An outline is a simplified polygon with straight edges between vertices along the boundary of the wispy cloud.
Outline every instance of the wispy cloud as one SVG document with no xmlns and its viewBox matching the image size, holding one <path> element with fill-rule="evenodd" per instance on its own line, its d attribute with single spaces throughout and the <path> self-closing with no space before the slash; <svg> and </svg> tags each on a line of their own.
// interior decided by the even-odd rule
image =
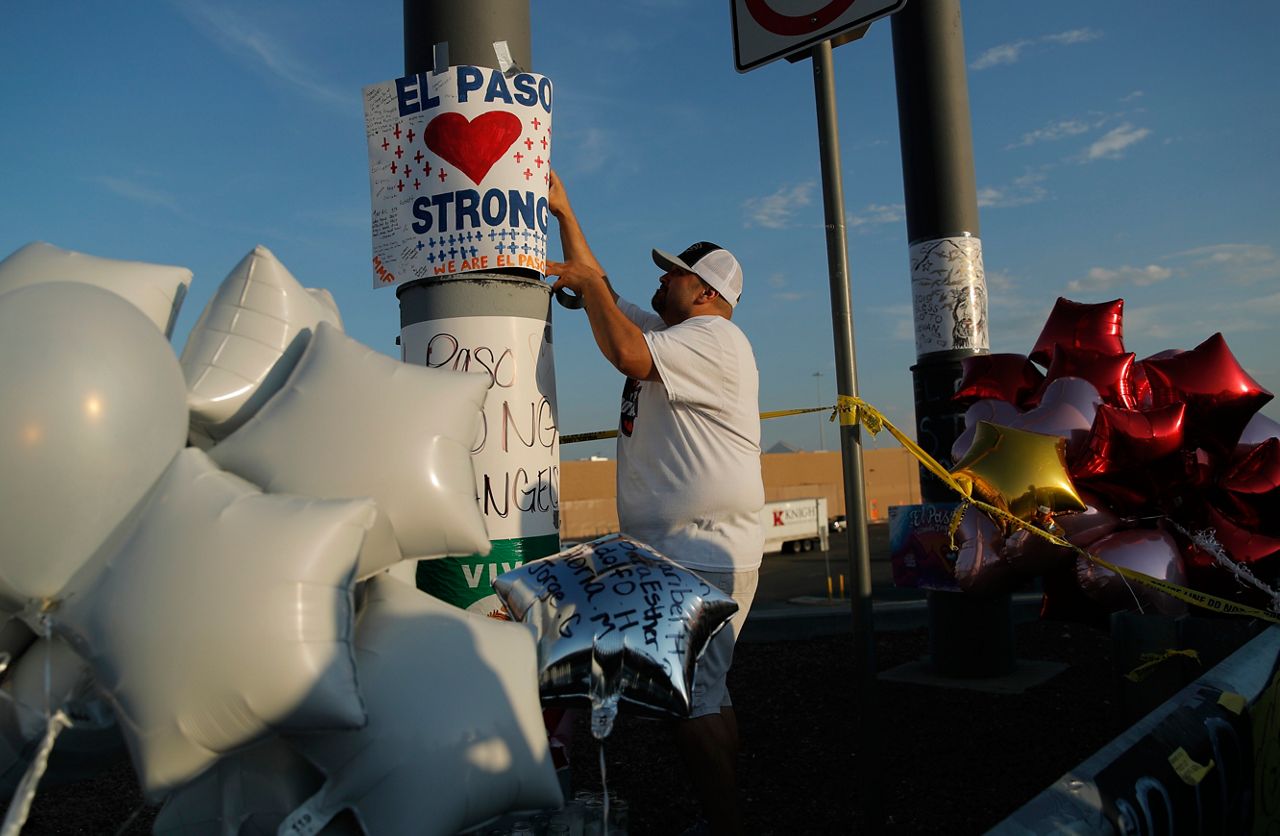
<svg viewBox="0 0 1280 836">
<path fill-rule="evenodd" d="M 344 108 L 359 108 L 359 98 L 354 94 L 318 80 L 319 72 L 297 57 L 283 39 L 263 29 L 224 6 L 197 0 L 186 0 L 177 6 L 193 24 L 216 44 L 237 59 L 276 78 L 317 102 Z"/>
<path fill-rule="evenodd" d="M 1132 124 L 1126 123 L 1111 130 L 1095 141 L 1086 149 L 1083 155 L 1083 160 L 1087 162 L 1102 159 L 1117 159 L 1121 157 L 1126 149 L 1148 137 L 1153 132 L 1146 128 L 1136 128 Z"/>
<path fill-rule="evenodd" d="M 1072 45 L 1096 40 L 1102 37 L 1102 32 L 1086 28 L 1080 28 L 1043 36 L 1040 41 L 1062 45 Z"/>
<path fill-rule="evenodd" d="M 1020 60 L 1023 51 L 1035 42 L 1031 40 L 1020 40 L 989 48 L 979 55 L 977 59 L 970 63 L 970 68 L 975 71 L 1006 64 L 1013 64 Z"/>
<path fill-rule="evenodd" d="M 1005 149 L 1024 147 L 1047 141 L 1054 141 L 1088 132 L 1094 126 L 1087 122 L 1077 119 L 1069 119 L 1056 121 L 1036 130 L 1024 134 L 1019 141 L 1007 145 Z"/>
<path fill-rule="evenodd" d="M 146 186 L 134 180 L 104 175 L 90 177 L 91 181 L 97 183 L 116 195 L 137 203 L 163 208 L 176 212 L 181 212 L 181 204 L 174 196 L 166 192 Z"/>
<path fill-rule="evenodd" d="M 790 286 L 790 279 L 785 273 L 775 272 L 767 277 L 766 283 L 772 290 L 769 295 L 772 300 L 780 302 L 793 302 L 808 298 L 812 295 L 808 292 L 785 289 Z"/>
<path fill-rule="evenodd" d="M 846 213 L 846 224 L 850 227 L 859 227 L 902 222 L 905 218 L 905 204 L 868 204 L 859 213 Z"/>
<path fill-rule="evenodd" d="M 1210 282 L 1225 282 L 1238 285 L 1251 285 L 1267 282 L 1280 281 L 1280 257 L 1270 245 L 1231 243 L 1225 243 L 1199 247 L 1172 254 L 1170 259 L 1186 259 L 1189 263 L 1186 270 L 1195 277 Z"/>
<path fill-rule="evenodd" d="M 1047 175 L 1039 172 L 1024 174 L 1007 185 L 985 186 L 979 189 L 977 195 L 979 208 L 1007 208 L 1027 205 L 1045 200 L 1049 195 L 1048 189 L 1043 185 Z"/>
<path fill-rule="evenodd" d="M 743 205 L 747 227 L 755 226 L 778 229 L 788 227 L 796 210 L 811 203 L 811 195 L 816 185 L 813 181 L 807 181 L 788 186 L 783 186 L 771 195 L 746 199 Z"/>
<path fill-rule="evenodd" d="M 1127 103 L 1141 98 L 1146 94 L 1141 90 L 1136 90 L 1119 99 L 1123 103 Z"/>
<path fill-rule="evenodd" d="M 602 169 L 612 156 L 611 150 L 614 146 L 607 131 L 598 127 L 592 126 L 579 133 L 573 133 L 566 137 L 573 148 L 571 156 L 575 173 L 593 173 Z"/>
<path fill-rule="evenodd" d="M 1167 280 L 1174 274 L 1169 267 L 1153 264 L 1140 267 L 1124 266 L 1116 268 L 1094 267 L 1089 270 L 1085 277 L 1069 281 L 1066 288 L 1070 292 L 1085 292 L 1111 289 L 1122 285 L 1147 286 Z"/>
<path fill-rule="evenodd" d="M 1009 65 L 1017 63 L 1029 49 L 1042 45 L 1068 46 L 1095 40 L 1102 38 L 1102 33 L 1096 30 L 1082 28 L 1046 35 L 1032 39 L 1021 39 L 992 47 L 984 51 L 968 66 L 975 71 L 1002 65 Z"/>
</svg>

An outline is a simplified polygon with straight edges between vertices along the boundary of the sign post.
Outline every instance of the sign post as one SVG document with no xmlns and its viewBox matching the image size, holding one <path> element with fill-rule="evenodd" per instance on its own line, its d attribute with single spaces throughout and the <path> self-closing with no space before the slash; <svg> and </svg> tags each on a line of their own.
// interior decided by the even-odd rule
<svg viewBox="0 0 1280 836">
<path fill-rule="evenodd" d="M 818 130 L 839 405 L 846 406 L 857 396 L 857 375 L 832 54 L 833 40 L 851 32 L 857 38 L 871 21 L 899 10 L 906 0 L 880 0 L 864 3 L 853 0 L 732 0 L 736 67 L 741 73 L 804 50 L 811 51 Z M 882 830 L 879 780 L 881 744 L 875 709 L 875 641 L 871 591 L 870 563 L 860 429 L 852 412 L 840 412 L 840 436 L 848 529 L 848 558 L 853 585 L 851 597 L 857 681 L 854 696 L 859 748 L 855 767 L 859 780 L 859 798 L 870 833 Z"/>
</svg>

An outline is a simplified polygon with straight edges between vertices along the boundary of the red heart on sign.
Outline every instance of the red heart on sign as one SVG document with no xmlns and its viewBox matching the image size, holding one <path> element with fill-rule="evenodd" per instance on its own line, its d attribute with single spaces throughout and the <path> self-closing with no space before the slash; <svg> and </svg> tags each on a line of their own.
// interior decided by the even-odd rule
<svg viewBox="0 0 1280 836">
<path fill-rule="evenodd" d="M 520 135 L 522 127 L 520 118 L 507 111 L 491 111 L 470 120 L 455 111 L 438 115 L 427 124 L 423 134 L 426 146 L 443 159 L 451 163 L 478 185 L 493 166 Z"/>
</svg>

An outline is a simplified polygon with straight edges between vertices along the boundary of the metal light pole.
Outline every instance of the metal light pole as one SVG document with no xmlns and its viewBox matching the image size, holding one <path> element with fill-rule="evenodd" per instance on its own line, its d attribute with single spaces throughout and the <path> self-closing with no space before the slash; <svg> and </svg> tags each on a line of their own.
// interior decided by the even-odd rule
<svg viewBox="0 0 1280 836">
<path fill-rule="evenodd" d="M 536 272 L 510 269 L 444 275 L 400 285 L 397 289 L 401 311 L 401 343 L 405 361 L 480 372 L 487 356 L 496 369 L 506 360 L 509 374 L 500 382 L 495 374 L 485 408 L 485 431 L 472 454 L 477 472 L 477 491 L 493 548 L 489 556 L 466 555 L 419 562 L 416 577 L 419 588 L 458 606 L 487 613 L 497 606 L 489 583 L 498 575 L 523 562 L 559 551 L 559 450 L 551 337 L 550 288 Z M 425 73 L 448 65 L 531 70 L 530 13 L 528 0 L 403 0 L 405 74 Z"/>
<path fill-rule="evenodd" d="M 988 353 L 987 303 L 976 192 L 960 5 L 959 0 L 914 0 L 891 18 L 918 364 L 912 367 L 918 444 L 943 465 L 950 465 L 950 448 L 963 429 L 963 411 L 951 399 L 962 376 L 962 358 Z M 949 676 L 995 676 L 1011 671 L 1014 663 L 1011 599 L 1008 594 L 992 596 L 936 592 L 929 594 L 931 660 L 936 671 Z M 945 502 L 957 499 L 944 485 L 921 468 L 921 490 L 923 502 Z"/>
</svg>

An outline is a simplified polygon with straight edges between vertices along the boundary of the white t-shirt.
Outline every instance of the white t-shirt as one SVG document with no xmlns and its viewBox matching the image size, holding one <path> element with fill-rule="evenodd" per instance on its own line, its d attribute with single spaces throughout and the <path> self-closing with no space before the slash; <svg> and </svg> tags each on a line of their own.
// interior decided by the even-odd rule
<svg viewBox="0 0 1280 836">
<path fill-rule="evenodd" d="M 758 568 L 762 560 L 763 536 L 758 517 L 764 501 L 759 442 L 758 372 L 751 346 L 742 331 L 730 321 L 720 316 L 698 316 L 670 328 L 657 316 L 619 298 L 619 309 L 643 331 L 661 381 L 626 380 L 618 440 L 617 494 L 621 531 L 649 545 L 691 570 L 744 571 Z"/>
</svg>

